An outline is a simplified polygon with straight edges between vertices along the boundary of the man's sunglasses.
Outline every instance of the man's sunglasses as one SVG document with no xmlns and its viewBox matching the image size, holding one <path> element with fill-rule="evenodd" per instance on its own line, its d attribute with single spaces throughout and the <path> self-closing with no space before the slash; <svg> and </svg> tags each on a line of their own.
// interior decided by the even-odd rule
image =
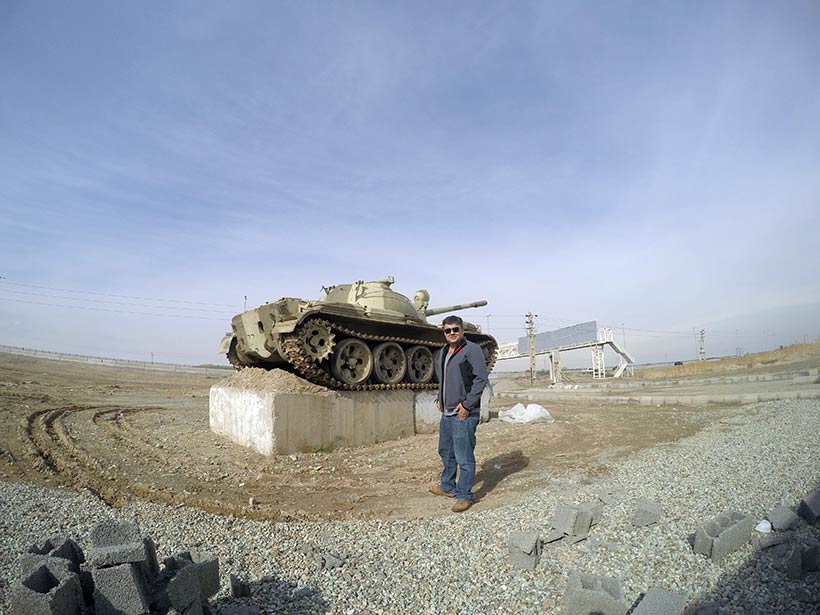
<svg viewBox="0 0 820 615">
<path fill-rule="evenodd" d="M 457 333 L 461 330 L 460 327 L 453 327 L 451 328 L 444 328 L 444 333 L 446 334 Z"/>
</svg>

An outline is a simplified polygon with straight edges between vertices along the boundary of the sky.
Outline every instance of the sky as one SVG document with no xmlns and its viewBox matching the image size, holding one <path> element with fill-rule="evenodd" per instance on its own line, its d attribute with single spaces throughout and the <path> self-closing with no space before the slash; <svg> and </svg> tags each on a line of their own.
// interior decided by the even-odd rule
<svg viewBox="0 0 820 615">
<path fill-rule="evenodd" d="M 0 13 L 0 344 L 122 358 L 187 363 L 219 363 L 218 344 L 234 313 L 285 296 L 319 299 L 322 285 L 396 277 L 394 289 L 408 296 L 426 287 L 433 306 L 487 299 L 489 306 L 463 313 L 504 342 L 523 335 L 524 313 L 534 312 L 539 332 L 591 319 L 613 328 L 640 362 L 695 358 L 694 330 L 706 329 L 707 355 L 751 352 L 820 336 L 820 4 L 813 0 L 682 2 L 209 2 L 118 3 L 4 0 Z"/>
</svg>

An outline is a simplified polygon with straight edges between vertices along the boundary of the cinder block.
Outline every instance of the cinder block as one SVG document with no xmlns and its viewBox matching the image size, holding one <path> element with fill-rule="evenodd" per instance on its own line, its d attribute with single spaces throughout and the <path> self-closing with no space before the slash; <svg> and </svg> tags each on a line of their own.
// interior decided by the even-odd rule
<svg viewBox="0 0 820 615">
<path fill-rule="evenodd" d="M 798 515 L 809 523 L 814 524 L 820 517 L 820 489 L 818 489 L 801 500 L 798 506 L 797 513 Z"/>
<path fill-rule="evenodd" d="M 754 545 L 761 550 L 766 550 L 789 541 L 789 534 L 762 534 L 762 535 L 755 533 L 752 539 Z"/>
<path fill-rule="evenodd" d="M 249 583 L 240 579 L 234 575 L 230 573 L 230 582 L 231 594 L 233 598 L 248 597 L 251 595 L 251 588 Z"/>
<path fill-rule="evenodd" d="M 725 511 L 696 530 L 694 552 L 703 554 L 717 562 L 721 561 L 725 556 L 749 542 L 751 533 L 755 525 L 755 520 L 750 516 L 733 511 Z"/>
<path fill-rule="evenodd" d="M 591 525 L 593 526 L 599 523 L 603 515 L 604 506 L 600 503 L 594 502 L 587 502 L 577 505 L 577 508 L 582 511 L 589 512 L 591 515 Z"/>
<path fill-rule="evenodd" d="M 59 558 L 69 562 L 72 572 L 79 573 L 81 563 L 85 561 L 84 555 L 81 548 L 70 537 L 52 537 L 40 545 L 33 545 L 18 559 L 18 566 L 22 576 L 27 576 L 35 566 L 45 565 L 49 558 Z"/>
<path fill-rule="evenodd" d="M 802 565 L 803 551 L 802 547 L 799 545 L 794 545 L 785 560 L 785 572 L 790 578 L 797 579 L 802 578 L 803 569 Z"/>
<path fill-rule="evenodd" d="M 560 504 L 555 509 L 552 525 L 553 528 L 560 531 L 569 536 L 586 536 L 592 524 L 595 511 L 594 507 L 589 506 L 583 509 L 579 507 Z"/>
<path fill-rule="evenodd" d="M 638 527 L 644 527 L 658 522 L 662 514 L 662 508 L 657 502 L 646 500 L 639 500 L 636 504 L 636 509 L 632 518 L 631 523 Z"/>
<path fill-rule="evenodd" d="M 541 556 L 543 547 L 539 536 L 537 532 L 519 532 L 509 535 L 508 544 L 512 564 L 530 570 L 534 570 L 537 566 Z"/>
<path fill-rule="evenodd" d="M 811 572 L 820 570 L 820 546 L 816 544 L 803 548 L 802 557 L 802 569 L 806 572 Z"/>
<path fill-rule="evenodd" d="M 52 551 L 48 554 L 52 557 L 57 557 L 65 559 L 71 562 L 73 571 L 78 572 L 81 564 L 85 562 L 85 555 L 80 547 L 71 537 L 54 537 L 50 541 L 53 546 Z"/>
<path fill-rule="evenodd" d="M 97 524 L 91 531 L 91 536 L 92 547 L 104 547 L 117 546 L 129 543 L 142 542 L 142 537 L 139 528 L 135 523 L 129 522 L 122 522 L 110 519 Z"/>
<path fill-rule="evenodd" d="M 72 572 L 61 580 L 56 577 L 45 564 L 31 571 L 25 578 L 12 584 L 11 591 L 11 615 L 52 615 L 56 613 L 63 615 L 79 615 L 81 611 L 82 597 L 79 580 L 76 574 Z"/>
<path fill-rule="evenodd" d="M 558 504 L 555 509 L 552 523 L 552 527 L 568 535 L 572 534 L 578 512 L 576 508 L 572 506 L 562 504 Z"/>
<path fill-rule="evenodd" d="M 203 603 L 218 592 L 220 587 L 219 572 L 219 562 L 217 557 L 207 553 L 203 553 L 195 551 L 191 551 L 191 557 L 198 579 L 200 587 L 200 595 Z"/>
<path fill-rule="evenodd" d="M 96 610 L 96 615 L 142 615 L 149 611 L 149 600 L 139 566 L 131 563 L 126 563 L 110 567 L 94 569 L 92 573 L 94 584 L 94 602 Z"/>
<path fill-rule="evenodd" d="M 112 566 L 120 564 L 144 562 L 147 558 L 145 545 L 137 525 L 129 522 L 119 522 L 112 520 L 107 520 L 95 526 L 91 533 L 92 547 L 89 551 L 89 560 L 95 567 Z"/>
<path fill-rule="evenodd" d="M 796 513 L 786 506 L 777 506 L 766 516 L 775 530 L 786 530 L 791 529 L 799 523 L 800 518 Z"/>
<path fill-rule="evenodd" d="M 625 603 L 620 581 L 614 578 L 583 573 L 575 571 L 570 573 L 564 599 L 563 614 L 568 615 L 626 615 L 629 606 Z"/>
<path fill-rule="evenodd" d="M 677 592 L 672 592 L 658 588 L 651 588 L 643 597 L 637 606 L 632 612 L 632 615 L 683 615 L 688 601 L 688 596 Z"/>
<path fill-rule="evenodd" d="M 142 572 L 146 579 L 153 579 L 159 575 L 159 566 L 157 558 L 156 549 L 154 542 L 150 537 L 146 536 L 143 540 L 143 544 L 146 557 L 145 561 L 141 564 Z"/>
<path fill-rule="evenodd" d="M 180 569 L 169 582 L 167 588 L 167 594 L 171 604 L 175 608 L 183 615 L 202 615 L 202 607 L 201 592 L 198 573 L 194 565 L 189 565 Z"/>
</svg>

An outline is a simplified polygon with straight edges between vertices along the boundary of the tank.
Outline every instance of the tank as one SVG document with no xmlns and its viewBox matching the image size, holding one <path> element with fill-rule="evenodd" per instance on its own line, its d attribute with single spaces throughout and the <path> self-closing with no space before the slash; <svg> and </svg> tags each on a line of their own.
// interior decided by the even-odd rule
<svg viewBox="0 0 820 615">
<path fill-rule="evenodd" d="M 322 288 L 326 296 L 314 301 L 285 297 L 233 316 L 232 330 L 223 337 L 219 349 L 236 369 L 251 367 L 287 369 L 318 385 L 337 390 L 415 389 L 436 388 L 435 360 L 445 343 L 442 327 L 428 323 L 426 317 L 486 305 L 485 301 L 429 309 L 429 293 L 425 290 L 416 291 L 413 301 L 391 289 L 395 279 L 391 276 L 383 280 L 336 285 Z M 482 333 L 477 325 L 464 322 L 465 336 L 483 349 L 489 373 L 494 364 L 498 345 L 492 336 Z"/>
</svg>

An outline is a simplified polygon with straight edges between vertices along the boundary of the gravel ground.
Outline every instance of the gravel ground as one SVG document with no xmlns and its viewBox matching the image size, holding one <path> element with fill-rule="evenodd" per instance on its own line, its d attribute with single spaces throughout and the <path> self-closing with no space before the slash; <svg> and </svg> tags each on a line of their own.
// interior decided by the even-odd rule
<svg viewBox="0 0 820 615">
<path fill-rule="evenodd" d="M 798 581 L 787 578 L 774 555 L 745 546 L 718 565 L 692 552 L 687 538 L 703 521 L 729 508 L 761 518 L 777 504 L 792 505 L 820 484 L 820 401 L 794 400 L 740 407 L 716 424 L 687 439 L 649 449 L 615 465 L 607 477 L 566 476 L 546 482 L 542 490 L 499 509 L 411 521 L 362 521 L 327 523 L 267 523 L 217 516 L 188 508 L 136 503 L 120 510 L 110 509 L 89 495 L 60 492 L 25 484 L 0 483 L 0 611 L 8 612 L 8 583 L 17 576 L 15 556 L 54 532 L 67 531 L 86 547 L 91 526 L 105 517 L 136 518 L 144 532 L 154 537 L 160 558 L 193 545 L 219 556 L 224 587 L 217 599 L 217 608 L 240 603 L 255 603 L 263 613 L 558 613 L 568 574 L 572 569 L 620 578 L 629 604 L 653 586 L 688 593 L 695 604 L 717 599 L 723 613 L 820 613 L 820 573 L 811 573 Z M 588 540 L 572 545 L 547 546 L 535 572 L 511 567 L 506 544 L 511 531 L 537 530 L 546 537 L 555 505 L 594 501 L 603 492 L 615 493 L 616 503 L 606 506 L 601 522 L 593 527 Z M 658 525 L 635 529 L 629 522 L 637 498 L 659 501 L 665 511 Z M 230 600 L 227 585 L 229 572 L 252 581 L 252 598 Z M 347 563 L 340 568 L 320 569 L 306 552 L 310 547 L 344 557 Z M 801 524 L 795 532 L 795 540 L 820 542 L 820 527 Z M 451 501 L 431 496 L 430 506 L 447 507 Z"/>
</svg>

